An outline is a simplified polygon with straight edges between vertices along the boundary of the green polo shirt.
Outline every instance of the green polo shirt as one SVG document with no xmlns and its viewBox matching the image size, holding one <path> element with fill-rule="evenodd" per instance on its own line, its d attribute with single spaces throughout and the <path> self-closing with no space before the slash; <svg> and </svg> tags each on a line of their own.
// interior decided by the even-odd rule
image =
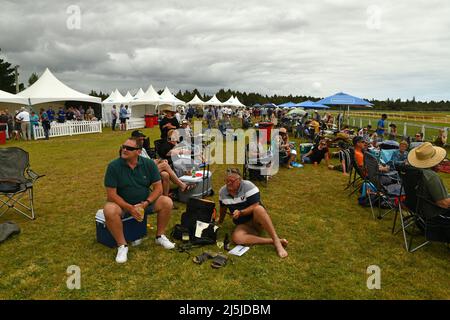
<svg viewBox="0 0 450 320">
<path fill-rule="evenodd" d="M 147 199 L 150 193 L 149 187 L 154 183 L 161 180 L 158 168 L 157 167 L 153 160 L 147 159 L 139 156 L 137 166 L 133 169 L 130 168 L 124 159 L 120 158 L 114 160 L 108 165 L 105 176 L 104 183 L 105 187 L 113 188 L 117 188 L 117 194 L 121 197 L 128 203 L 132 205 L 137 204 Z"/>
<path fill-rule="evenodd" d="M 430 169 L 425 169 L 421 172 L 423 172 L 423 178 L 425 197 L 435 202 L 445 199 L 449 197 L 449 195 L 443 182 L 436 172 Z"/>
</svg>

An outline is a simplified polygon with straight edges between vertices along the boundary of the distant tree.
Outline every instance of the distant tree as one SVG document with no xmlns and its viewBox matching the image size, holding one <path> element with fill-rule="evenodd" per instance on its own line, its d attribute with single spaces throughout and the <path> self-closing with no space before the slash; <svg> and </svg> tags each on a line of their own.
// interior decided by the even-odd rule
<svg viewBox="0 0 450 320">
<path fill-rule="evenodd" d="M 33 84 L 39 79 L 39 77 L 36 73 L 32 73 L 28 81 L 28 85 L 29 84 L 28 86 L 31 86 Z"/>
<path fill-rule="evenodd" d="M 14 94 L 16 93 L 15 74 L 15 70 L 13 66 L 9 63 L 3 59 L 0 58 L 0 90 L 1 90 Z M 19 85 L 19 91 L 23 90 L 24 86 L 21 82 Z M 1 53 L 1 48 L 0 51 Z"/>
</svg>

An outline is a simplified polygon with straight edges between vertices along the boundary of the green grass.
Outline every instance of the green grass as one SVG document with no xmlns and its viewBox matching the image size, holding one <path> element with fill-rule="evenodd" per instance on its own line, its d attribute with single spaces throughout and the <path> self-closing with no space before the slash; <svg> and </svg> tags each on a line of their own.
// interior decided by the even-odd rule
<svg viewBox="0 0 450 320">
<path fill-rule="evenodd" d="M 149 230 L 149 236 L 140 247 L 130 247 L 129 260 L 125 265 L 117 265 L 114 261 L 116 251 L 96 243 L 94 213 L 105 204 L 103 181 L 106 165 L 117 156 L 118 147 L 130 133 L 112 132 L 106 128 L 104 133 L 51 139 L 47 141 L 7 142 L 7 146 L 20 146 L 29 152 L 33 170 L 46 175 L 35 184 L 36 221 L 30 221 L 10 212 L 0 218 L 0 223 L 12 220 L 20 225 L 22 232 L 0 245 L 0 299 L 450 299 L 450 285 L 448 269 L 450 253 L 443 244 L 433 243 L 413 254 L 406 252 L 402 245 L 402 236 L 390 234 L 393 214 L 382 220 L 373 220 L 369 209 L 357 206 L 356 197 L 350 198 L 342 190 L 348 178 L 336 172 L 328 171 L 324 164 L 291 170 L 282 169 L 267 185 L 259 184 L 263 201 L 269 212 L 279 235 L 289 240 L 289 258 L 282 260 L 278 258 L 272 246 L 255 246 L 243 257 L 232 257 L 232 263 L 219 270 L 212 269 L 209 264 L 195 265 L 185 253 L 164 250 L 153 242 L 155 230 Z M 74 264 L 81 268 L 81 290 L 68 290 L 66 268 Z M 366 269 L 371 265 L 378 265 L 381 269 L 381 290 L 368 290 Z M 212 198 L 218 203 L 217 192 L 223 183 L 225 165 L 213 165 L 213 185 L 216 195 Z M 173 212 L 170 226 L 179 222 L 184 205 L 177 203 L 179 209 Z M 220 231 L 220 237 L 233 230 L 232 221 L 228 217 Z M 158 129 L 143 129 L 154 141 L 158 134 Z M 214 246 L 192 250 L 192 256 L 206 250 L 219 250 Z M 443 176 L 448 187 L 450 177 Z M 149 219 L 155 226 L 155 216 Z"/>
</svg>

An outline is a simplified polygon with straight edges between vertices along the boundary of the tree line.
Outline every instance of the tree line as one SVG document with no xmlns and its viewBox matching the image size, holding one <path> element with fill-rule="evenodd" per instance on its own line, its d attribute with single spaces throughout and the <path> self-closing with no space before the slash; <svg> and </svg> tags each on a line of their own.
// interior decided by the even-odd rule
<svg viewBox="0 0 450 320">
<path fill-rule="evenodd" d="M 229 89 L 221 89 L 216 93 L 216 97 L 223 102 L 229 99 L 232 95 L 238 98 L 245 106 L 252 106 L 256 104 L 262 105 L 268 103 L 273 103 L 277 105 L 289 102 L 299 103 L 307 100 L 318 101 L 323 97 L 317 97 L 298 95 L 265 95 L 254 92 L 249 93 L 245 92 L 236 91 Z M 414 99 L 403 101 L 401 99 L 373 100 L 367 100 L 374 105 L 373 110 L 415 111 L 450 111 L 450 101 L 429 101 L 431 102 L 417 101 Z M 0 58 L 0 90 L 15 94 L 16 93 L 15 74 L 15 69 L 10 63 Z M 212 96 L 205 93 L 202 94 L 198 89 L 193 89 L 192 91 L 186 90 L 183 93 L 180 89 L 175 95 L 180 100 L 187 102 L 193 99 L 196 94 L 204 101 L 209 100 Z M 91 90 L 89 95 L 99 97 L 104 101 L 110 94 L 99 91 Z M 38 75 L 34 73 L 28 78 L 28 86 L 31 86 L 34 82 L 38 80 Z M 19 83 L 19 92 L 25 89 L 24 83 Z M 365 107 L 360 109 L 367 110 Z M 162 90 L 157 92 L 161 94 Z"/>
</svg>

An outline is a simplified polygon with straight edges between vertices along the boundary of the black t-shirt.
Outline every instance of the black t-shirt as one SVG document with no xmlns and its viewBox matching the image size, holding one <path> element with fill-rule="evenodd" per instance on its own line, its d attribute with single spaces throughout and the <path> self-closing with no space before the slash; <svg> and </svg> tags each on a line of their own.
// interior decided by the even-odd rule
<svg viewBox="0 0 450 320">
<path fill-rule="evenodd" d="M 162 142 L 158 149 L 158 153 L 161 158 L 169 160 L 170 163 L 171 157 L 166 155 L 174 148 L 174 145 L 168 141 L 167 140 L 163 142 Z"/>
<path fill-rule="evenodd" d="M 169 123 L 176 127 L 177 129 L 180 128 L 180 125 L 176 117 L 170 118 L 164 117 L 160 122 L 159 124 L 161 133 L 161 139 L 166 140 L 167 140 L 167 132 L 172 129 L 165 128 L 163 130 L 163 126 Z"/>
<path fill-rule="evenodd" d="M 328 153 L 328 148 L 324 148 L 321 150 L 318 149 L 318 147 L 314 147 L 314 148 L 312 151 L 312 153 L 309 158 L 310 158 L 312 163 L 316 162 L 319 163 L 325 158 L 325 154 Z"/>
</svg>

